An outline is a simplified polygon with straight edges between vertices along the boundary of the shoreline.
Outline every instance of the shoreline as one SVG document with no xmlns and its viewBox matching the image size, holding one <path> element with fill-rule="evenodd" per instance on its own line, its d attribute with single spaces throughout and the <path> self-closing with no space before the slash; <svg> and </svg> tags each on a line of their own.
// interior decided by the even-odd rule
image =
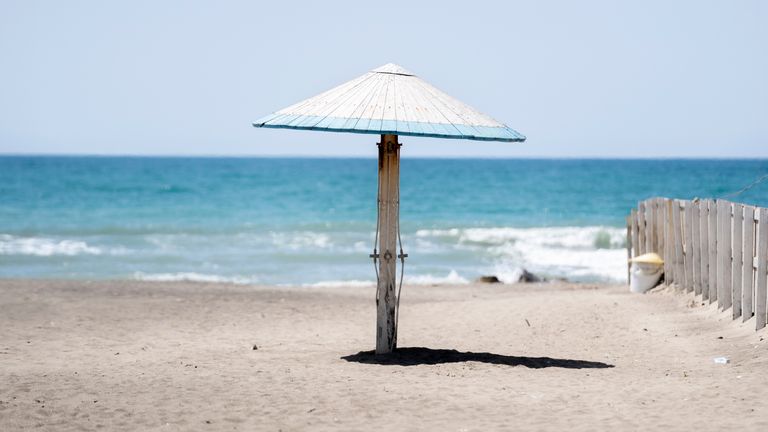
<svg viewBox="0 0 768 432">
<path fill-rule="evenodd" d="M 0 252 L 7 257 L 0 265 L 0 274 L 10 278 L 43 277 L 51 279 L 124 279 L 158 281 L 192 281 L 252 284 L 312 284 L 331 285 L 341 283 L 359 285 L 375 280 L 368 258 L 374 233 L 369 223 L 347 225 L 337 221 L 332 228 L 292 223 L 281 227 L 263 227 L 229 226 L 221 230 L 210 226 L 176 229 L 159 228 L 134 230 L 109 228 L 79 229 L 70 232 L 0 233 Z M 480 226 L 459 223 L 442 226 L 430 226 L 412 227 L 403 233 L 406 248 L 418 261 L 407 263 L 406 282 L 417 284 L 433 284 L 470 283 L 483 275 L 494 275 L 506 282 L 515 282 L 524 269 L 542 277 L 604 283 L 623 282 L 626 276 L 626 228 L 603 224 L 583 225 L 508 226 L 503 224 Z"/>
<path fill-rule="evenodd" d="M 582 284 L 555 282 L 526 284 L 406 285 L 403 289 L 399 335 L 400 357 L 374 362 L 363 353 L 373 348 L 375 323 L 373 292 L 367 288 L 237 285 L 212 283 L 1 279 L 0 284 L 0 383 L 0 429 L 11 431 L 34 427 L 49 430 L 107 429 L 112 430 L 317 430 L 386 427 L 426 430 L 483 430 L 504 428 L 550 430 L 639 429 L 718 430 L 729 426 L 751 430 L 768 427 L 768 416 L 761 407 L 768 393 L 768 343 L 765 331 L 758 332 L 670 288 L 632 296 L 624 285 Z M 713 357 L 728 356 L 728 365 L 713 364 Z"/>
</svg>

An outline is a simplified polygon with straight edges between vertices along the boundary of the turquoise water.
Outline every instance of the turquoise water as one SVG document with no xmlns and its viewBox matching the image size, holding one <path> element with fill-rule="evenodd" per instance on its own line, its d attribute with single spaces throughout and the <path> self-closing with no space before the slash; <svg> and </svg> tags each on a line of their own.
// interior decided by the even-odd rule
<svg viewBox="0 0 768 432">
<path fill-rule="evenodd" d="M 65 157 L 18 157 L 0 157 L 0 277 L 73 278 L 118 278 L 160 280 L 202 280 L 278 284 L 371 283 L 374 273 L 369 258 L 375 229 L 377 161 L 373 159 Z M 624 218 L 637 201 L 653 196 L 716 197 L 738 190 L 768 171 L 767 160 L 549 160 L 405 159 L 401 169 L 401 211 L 403 240 L 408 253 L 407 280 L 412 283 L 465 282 L 485 273 L 512 280 L 522 267 L 535 272 L 578 280 L 620 280 L 625 277 Z M 751 189 L 734 200 L 768 207 L 768 182 Z"/>
</svg>

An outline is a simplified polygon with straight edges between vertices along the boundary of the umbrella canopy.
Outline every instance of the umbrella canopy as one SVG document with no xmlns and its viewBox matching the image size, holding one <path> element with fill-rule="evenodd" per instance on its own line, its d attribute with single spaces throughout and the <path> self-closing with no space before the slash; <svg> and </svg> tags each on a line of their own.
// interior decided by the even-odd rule
<svg viewBox="0 0 768 432">
<path fill-rule="evenodd" d="M 401 135 L 512 142 L 526 140 L 523 135 L 488 116 L 479 112 L 442 92 L 409 71 L 395 64 L 390 63 L 373 70 L 353 80 L 313 97 L 297 103 L 256 121 L 252 124 L 257 127 L 299 129 L 357 133 Z"/>
</svg>

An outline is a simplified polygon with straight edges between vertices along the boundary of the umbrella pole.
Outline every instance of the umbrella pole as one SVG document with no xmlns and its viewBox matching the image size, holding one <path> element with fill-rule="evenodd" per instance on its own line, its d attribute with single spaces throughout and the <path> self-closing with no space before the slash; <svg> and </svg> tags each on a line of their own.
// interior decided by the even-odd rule
<svg viewBox="0 0 768 432">
<path fill-rule="evenodd" d="M 379 153 L 378 160 L 379 164 L 378 173 L 379 200 L 378 205 L 379 219 L 378 242 L 380 250 L 379 257 L 379 268 L 377 286 L 377 313 L 376 354 L 382 354 L 391 353 L 396 347 L 397 327 L 396 316 L 397 299 L 396 286 L 396 272 L 399 213 L 399 152 L 400 146 L 397 135 L 381 135 L 381 141 L 378 145 Z"/>
</svg>

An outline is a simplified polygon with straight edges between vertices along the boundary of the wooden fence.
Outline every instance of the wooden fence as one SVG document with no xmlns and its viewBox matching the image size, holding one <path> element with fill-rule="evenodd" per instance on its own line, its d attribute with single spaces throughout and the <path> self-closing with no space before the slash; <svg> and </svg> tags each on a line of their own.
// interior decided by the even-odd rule
<svg viewBox="0 0 768 432">
<path fill-rule="evenodd" d="M 768 293 L 768 209 L 721 200 L 707 199 L 690 201 L 664 198 L 652 198 L 639 203 L 627 218 L 627 241 L 629 258 L 651 252 L 657 252 L 664 260 L 664 279 L 666 284 L 674 284 L 707 300 L 711 303 L 716 302 L 722 311 L 731 308 L 733 319 L 741 318 L 746 321 L 755 316 L 755 329 L 765 328 L 768 317 L 767 297 Z"/>
</svg>

